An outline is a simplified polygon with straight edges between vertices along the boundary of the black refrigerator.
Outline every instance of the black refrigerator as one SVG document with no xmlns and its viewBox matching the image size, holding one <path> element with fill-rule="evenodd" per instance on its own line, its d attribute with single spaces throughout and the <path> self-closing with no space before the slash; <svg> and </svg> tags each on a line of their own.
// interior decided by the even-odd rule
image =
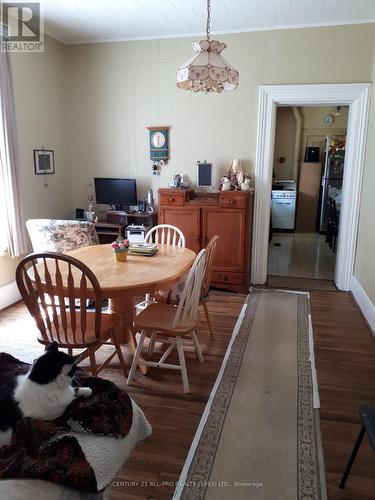
<svg viewBox="0 0 375 500">
<path fill-rule="evenodd" d="M 324 156 L 320 194 L 319 210 L 318 215 L 318 223 L 319 231 L 323 233 L 327 232 L 328 214 L 328 196 L 330 188 L 342 189 L 343 176 L 344 172 L 345 148 L 345 140 L 341 138 L 327 136 L 325 141 Z"/>
</svg>

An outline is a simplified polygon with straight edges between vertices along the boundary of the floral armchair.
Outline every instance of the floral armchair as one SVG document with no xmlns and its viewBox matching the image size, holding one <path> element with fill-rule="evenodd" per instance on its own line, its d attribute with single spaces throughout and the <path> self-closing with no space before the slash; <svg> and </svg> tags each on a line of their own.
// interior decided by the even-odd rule
<svg viewBox="0 0 375 500">
<path fill-rule="evenodd" d="M 94 226 L 91 222 L 72 220 L 40 219 L 31 219 L 26 222 L 26 226 L 30 237 L 34 252 L 47 252 L 49 251 L 63 253 L 81 247 L 99 244 L 99 240 Z"/>
</svg>

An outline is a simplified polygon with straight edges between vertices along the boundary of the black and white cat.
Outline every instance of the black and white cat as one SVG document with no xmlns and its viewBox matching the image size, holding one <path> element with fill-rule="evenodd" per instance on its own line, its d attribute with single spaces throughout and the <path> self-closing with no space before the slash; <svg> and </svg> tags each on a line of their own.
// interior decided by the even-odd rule
<svg viewBox="0 0 375 500">
<path fill-rule="evenodd" d="M 44 354 L 35 361 L 27 374 L 18 376 L 6 386 L 0 387 L 0 446 L 9 443 L 13 429 L 20 418 L 25 417 L 46 420 L 53 420 L 62 415 L 70 403 L 78 396 L 89 397 L 93 393 L 90 387 L 73 387 L 72 383 L 76 368 L 77 357 L 71 356 L 58 350 L 58 344 L 54 342 L 47 347 Z"/>
</svg>

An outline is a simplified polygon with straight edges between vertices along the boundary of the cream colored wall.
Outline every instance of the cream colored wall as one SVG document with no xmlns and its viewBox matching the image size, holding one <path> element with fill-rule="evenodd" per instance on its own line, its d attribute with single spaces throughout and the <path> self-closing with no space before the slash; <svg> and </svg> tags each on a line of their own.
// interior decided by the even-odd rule
<svg viewBox="0 0 375 500">
<path fill-rule="evenodd" d="M 54 218 L 72 216 L 71 178 L 71 169 L 66 160 L 64 109 L 66 101 L 65 86 L 66 79 L 65 56 L 65 46 L 51 38 L 45 36 L 45 53 L 26 53 L 12 54 L 11 60 L 14 88 L 19 155 L 18 175 L 20 195 L 24 219 L 33 218 Z M 34 173 L 33 150 L 43 146 L 47 149 L 53 149 L 55 154 L 55 174 L 47 176 L 48 188 L 44 187 L 45 177 Z M 7 255 L 2 255 L 0 259 L 0 286 L 14 279 L 14 272 L 19 259 L 12 259 Z"/>
<path fill-rule="evenodd" d="M 372 91 L 371 106 L 369 118 L 369 123 L 365 165 L 360 214 L 360 219 L 356 258 L 355 272 L 355 276 L 375 307 L 375 210 L 374 203 L 375 181 L 375 88 L 373 87 Z M 375 56 L 374 56 L 372 80 L 375 87 Z"/>
<path fill-rule="evenodd" d="M 296 122 L 292 107 L 280 107 L 277 109 L 276 122 L 274 160 L 274 172 L 276 180 L 286 180 L 293 179 L 294 175 L 293 171 L 294 153 L 296 134 Z M 280 163 L 279 161 L 280 157 L 285 158 L 285 163 Z"/>
<path fill-rule="evenodd" d="M 328 106 L 323 107 L 317 106 L 305 106 L 300 108 L 301 115 L 303 120 L 303 129 L 315 130 L 319 130 L 326 134 L 334 134 L 343 129 L 346 129 L 349 109 L 348 107 L 342 107 L 338 116 L 336 113 L 336 107 Z M 325 115 L 332 115 L 334 118 L 332 125 L 327 125 L 323 122 Z"/>
<path fill-rule="evenodd" d="M 15 279 L 15 271 L 18 264 L 21 259 L 19 258 L 12 258 L 7 254 L 0 256 L 0 287 L 5 284 Z"/>
<path fill-rule="evenodd" d="M 97 175 L 137 177 L 140 199 L 150 187 L 166 186 L 174 173 L 188 174 L 194 183 L 196 160 L 206 159 L 214 163 L 214 180 L 216 185 L 232 158 L 239 157 L 243 159 L 245 170 L 254 170 L 259 85 L 268 84 L 368 82 L 375 80 L 372 73 L 375 33 L 374 24 L 363 25 L 263 32 L 229 35 L 217 37 L 229 45 L 224 54 L 240 71 L 240 87 L 236 92 L 218 95 L 191 94 L 175 88 L 175 77 L 178 66 L 192 54 L 190 39 L 127 42 L 73 46 L 65 46 L 47 37 L 45 54 L 19 54 L 12 57 L 14 76 L 20 149 L 21 193 L 27 217 L 66 217 L 72 215 L 74 206 L 84 206 L 87 202 L 87 185 Z M 366 164 L 364 197 L 362 206 L 356 275 L 375 302 L 375 273 L 368 244 L 374 248 L 371 217 L 371 190 L 375 183 L 373 168 L 375 152 L 370 133 Z M 171 160 L 158 177 L 151 176 L 146 127 L 152 125 L 171 125 Z M 34 176 L 32 150 L 42 145 L 55 149 L 56 174 L 48 177 L 49 188 L 43 188 L 43 177 Z M 0 284 L 13 277 L 14 263 L 3 257 L 0 261 Z M 372 107 L 372 122 L 375 122 L 375 113 Z"/>
<path fill-rule="evenodd" d="M 232 93 L 203 95 L 180 91 L 175 84 L 176 69 L 192 54 L 191 39 L 144 41 L 71 46 L 67 47 L 68 78 L 67 83 L 69 102 L 67 106 L 69 161 L 73 170 L 73 182 L 72 187 L 75 206 L 83 206 L 87 203 L 86 187 L 95 175 L 129 176 L 137 178 L 140 199 L 150 187 L 166 186 L 174 173 L 188 174 L 191 180 L 195 182 L 195 162 L 205 158 L 213 163 L 215 186 L 233 157 L 242 157 L 245 170 L 253 171 L 256 147 L 256 134 L 259 85 L 268 84 L 368 82 L 371 78 L 375 33 L 373 25 L 362 25 L 250 33 L 219 36 L 227 45 L 224 55 L 240 71 L 240 88 Z M 146 127 L 152 125 L 170 125 L 171 157 L 168 165 L 162 169 L 160 177 L 152 177 L 148 155 L 148 135 Z"/>
<path fill-rule="evenodd" d="M 65 46 L 51 38 L 46 36 L 44 53 L 12 54 L 12 65 L 16 111 L 17 129 L 18 133 L 20 193 L 23 201 L 25 218 L 45 217 L 50 218 L 71 216 L 71 170 L 66 158 L 64 110 L 66 105 L 67 97 L 65 93 L 66 78 L 65 57 Z M 34 174 L 33 149 L 38 149 L 43 147 L 54 150 L 55 162 L 55 174 L 46 176 Z M 48 187 L 43 187 L 46 180 Z"/>
</svg>

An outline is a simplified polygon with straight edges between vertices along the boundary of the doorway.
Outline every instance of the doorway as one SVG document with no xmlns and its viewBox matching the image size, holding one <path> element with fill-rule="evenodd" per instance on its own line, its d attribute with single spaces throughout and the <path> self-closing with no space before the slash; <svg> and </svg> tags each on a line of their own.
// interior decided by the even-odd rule
<svg viewBox="0 0 375 500">
<path fill-rule="evenodd" d="M 305 106 L 301 107 L 277 106 L 276 117 L 273 172 L 271 198 L 270 239 L 268 249 L 268 284 L 275 282 L 275 277 L 299 278 L 334 281 L 342 199 L 342 191 L 349 106 Z"/>
<path fill-rule="evenodd" d="M 347 142 L 346 146 L 344 175 L 342 189 L 342 211 L 340 215 L 340 233 L 337 243 L 336 263 L 334 281 L 340 290 L 349 290 L 353 273 L 358 222 L 360 197 L 369 106 L 370 84 L 323 84 L 321 85 L 294 85 L 260 86 L 256 161 L 255 168 L 256 189 L 255 194 L 255 211 L 252 268 L 252 283 L 257 284 L 264 284 L 267 279 L 269 224 L 271 208 L 272 175 L 274 159 L 276 116 L 277 106 L 349 106 Z"/>
</svg>

